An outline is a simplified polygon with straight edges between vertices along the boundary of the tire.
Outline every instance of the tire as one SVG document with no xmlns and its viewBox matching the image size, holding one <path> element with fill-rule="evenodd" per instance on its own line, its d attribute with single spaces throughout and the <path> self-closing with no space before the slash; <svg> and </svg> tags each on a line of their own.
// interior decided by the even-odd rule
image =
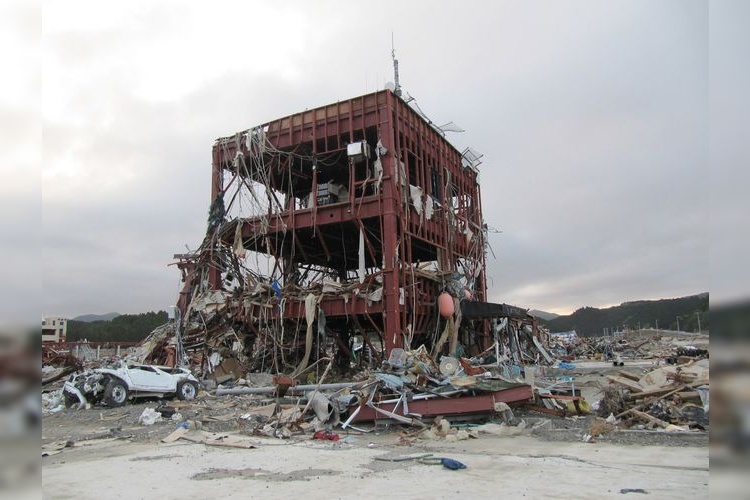
<svg viewBox="0 0 750 500">
<path fill-rule="evenodd" d="M 192 381 L 187 380 L 183 380 L 177 384 L 176 393 L 177 398 L 181 400 L 192 400 L 196 398 L 198 391 L 198 384 Z"/>
<path fill-rule="evenodd" d="M 108 407 L 119 407 L 124 406 L 127 402 L 129 394 L 126 384 L 118 379 L 112 379 L 107 385 L 104 392 L 103 401 Z"/>
<path fill-rule="evenodd" d="M 64 404 L 66 408 L 70 408 L 77 405 L 79 401 L 77 396 L 69 392 L 63 390 L 63 394 Z"/>
</svg>

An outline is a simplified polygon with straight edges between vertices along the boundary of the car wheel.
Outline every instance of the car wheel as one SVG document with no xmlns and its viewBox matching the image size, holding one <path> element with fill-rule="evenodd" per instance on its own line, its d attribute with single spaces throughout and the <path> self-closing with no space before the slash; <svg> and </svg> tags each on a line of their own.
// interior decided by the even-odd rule
<svg viewBox="0 0 750 500">
<path fill-rule="evenodd" d="M 178 383 L 177 388 L 176 394 L 178 399 L 183 400 L 192 400 L 196 398 L 198 391 L 198 386 L 194 381 L 185 380 Z"/>
<path fill-rule="evenodd" d="M 66 391 L 63 391 L 64 404 L 66 408 L 70 408 L 78 404 L 79 400 L 77 396 L 76 395 Z"/>
<path fill-rule="evenodd" d="M 112 379 L 107 385 L 104 392 L 103 400 L 106 405 L 112 407 L 119 407 L 126 404 L 128 397 L 128 390 L 126 385 L 120 380 L 116 379 Z"/>
</svg>

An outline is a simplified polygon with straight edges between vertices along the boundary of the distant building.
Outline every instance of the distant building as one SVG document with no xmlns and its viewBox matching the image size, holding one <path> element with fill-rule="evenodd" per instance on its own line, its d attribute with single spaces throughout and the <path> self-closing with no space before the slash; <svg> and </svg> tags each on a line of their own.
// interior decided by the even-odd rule
<svg viewBox="0 0 750 500">
<path fill-rule="evenodd" d="M 50 342 L 57 343 L 66 342 L 67 334 L 67 318 L 49 317 L 43 317 L 42 322 L 42 343 Z"/>
<path fill-rule="evenodd" d="M 575 330 L 570 331 L 550 333 L 551 340 L 559 340 L 565 343 L 570 343 L 575 342 L 578 336 Z"/>
</svg>

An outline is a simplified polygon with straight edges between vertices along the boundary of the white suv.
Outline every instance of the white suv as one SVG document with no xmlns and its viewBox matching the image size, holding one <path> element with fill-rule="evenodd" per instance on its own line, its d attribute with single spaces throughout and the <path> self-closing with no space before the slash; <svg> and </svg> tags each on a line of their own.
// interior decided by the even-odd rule
<svg viewBox="0 0 750 500">
<path fill-rule="evenodd" d="M 130 397 L 176 395 L 178 399 L 191 400 L 198 394 L 199 383 L 189 370 L 182 368 L 173 368 L 151 365 L 127 364 L 120 362 L 117 366 L 110 368 L 98 368 L 71 375 L 64 385 L 63 390 L 66 406 L 70 407 L 77 404 L 82 407 L 89 403 L 102 403 L 111 407 L 124 406 Z"/>
</svg>

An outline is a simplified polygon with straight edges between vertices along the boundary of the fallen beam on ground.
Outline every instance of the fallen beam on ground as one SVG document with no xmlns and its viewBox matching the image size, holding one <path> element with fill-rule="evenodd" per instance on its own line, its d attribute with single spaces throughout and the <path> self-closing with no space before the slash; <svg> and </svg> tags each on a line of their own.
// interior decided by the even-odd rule
<svg viewBox="0 0 750 500">
<path fill-rule="evenodd" d="M 409 411 L 411 415 L 418 414 L 424 417 L 463 415 L 490 413 L 494 411 L 494 404 L 500 402 L 508 403 L 532 400 L 533 396 L 533 391 L 531 386 L 524 384 L 504 390 L 476 395 L 451 398 L 440 398 L 416 400 L 409 401 Z M 364 406 L 356 416 L 354 422 L 370 421 L 378 419 L 378 412 L 373 408 Z M 396 406 L 396 402 L 374 404 L 377 408 L 392 413 Z"/>
<path fill-rule="evenodd" d="M 641 376 L 638 375 L 627 371 L 621 370 L 619 371 L 618 372 L 619 376 L 638 382 L 640 381 Z"/>
<path fill-rule="evenodd" d="M 655 424 L 665 429 L 670 425 L 669 423 L 657 418 L 653 416 L 635 409 L 632 409 L 628 411 L 634 415 L 641 418 L 641 419 L 646 420 Z"/>
<path fill-rule="evenodd" d="M 635 392 L 643 392 L 643 387 L 638 383 L 626 378 L 609 375 L 605 377 L 612 382 L 614 382 L 629 388 L 630 389 Z"/>
<path fill-rule="evenodd" d="M 638 393 L 631 394 L 632 399 L 641 399 L 662 396 L 666 394 L 673 394 L 676 392 L 675 389 L 683 389 L 688 386 L 684 384 L 677 386 L 673 385 L 645 391 Z"/>
</svg>

